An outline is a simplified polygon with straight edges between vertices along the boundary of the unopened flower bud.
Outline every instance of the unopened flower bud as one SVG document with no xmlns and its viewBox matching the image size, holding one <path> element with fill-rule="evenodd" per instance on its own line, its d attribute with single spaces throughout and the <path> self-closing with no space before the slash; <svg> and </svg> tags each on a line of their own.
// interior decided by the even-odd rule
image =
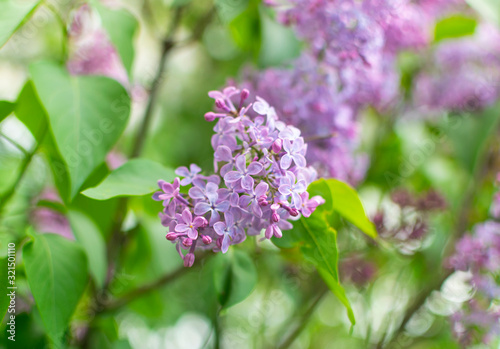
<svg viewBox="0 0 500 349">
<path fill-rule="evenodd" d="M 222 99 L 216 99 L 215 104 L 217 108 L 224 110 L 228 110 L 228 108 L 225 103 Z"/>
<path fill-rule="evenodd" d="M 269 239 L 273 236 L 273 230 L 272 225 L 271 225 L 267 227 L 265 231 L 265 236 L 268 240 Z"/>
<path fill-rule="evenodd" d="M 172 232 L 170 234 L 169 232 L 166 236 L 166 239 L 170 241 L 173 241 L 177 239 L 177 234 Z"/>
<path fill-rule="evenodd" d="M 287 211 L 291 214 L 290 215 L 295 217 L 299 215 L 299 211 L 295 208 L 291 208 Z"/>
<path fill-rule="evenodd" d="M 184 267 L 191 267 L 194 263 L 195 258 L 194 253 L 188 253 L 184 258 Z"/>
<path fill-rule="evenodd" d="M 258 204 L 261 206 L 266 206 L 270 203 L 267 200 L 267 199 L 266 195 L 262 195 L 257 198 Z"/>
<path fill-rule="evenodd" d="M 201 235 L 202 240 L 204 244 L 208 245 L 208 244 L 212 243 L 212 238 L 210 236 L 206 235 Z"/>
<path fill-rule="evenodd" d="M 189 247 L 193 244 L 193 240 L 189 238 L 187 238 L 183 240 L 182 243 L 185 247 Z"/>
<path fill-rule="evenodd" d="M 222 245 L 223 237 L 219 237 L 216 241 L 216 244 L 219 249 L 223 248 L 222 247 Z"/>
<path fill-rule="evenodd" d="M 207 112 L 204 116 L 204 117 L 207 122 L 211 122 L 215 120 L 216 118 L 216 114 L 212 112 Z"/>
<path fill-rule="evenodd" d="M 282 147 L 282 141 L 281 139 L 277 139 L 273 142 L 272 147 L 273 152 L 278 153 L 281 151 Z"/>
<path fill-rule="evenodd" d="M 271 221 L 275 223 L 279 222 L 280 218 L 279 214 L 277 212 L 273 212 L 271 217 Z"/>
<path fill-rule="evenodd" d="M 205 217 L 201 216 L 200 217 L 202 220 L 202 226 L 201 224 L 200 228 L 204 228 L 208 226 L 209 224 L 209 223 Z"/>
<path fill-rule="evenodd" d="M 245 89 L 243 89 L 240 94 L 240 97 L 242 101 L 246 100 L 249 96 L 250 95 L 249 90 Z"/>
</svg>

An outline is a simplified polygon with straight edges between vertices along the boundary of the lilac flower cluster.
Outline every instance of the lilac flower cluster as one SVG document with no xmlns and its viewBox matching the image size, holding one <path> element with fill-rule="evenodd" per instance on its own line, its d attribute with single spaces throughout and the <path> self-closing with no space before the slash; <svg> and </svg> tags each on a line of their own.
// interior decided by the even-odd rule
<svg viewBox="0 0 500 349">
<path fill-rule="evenodd" d="M 488 343 L 500 335 L 500 311 L 495 303 L 500 297 L 500 287 L 498 283 L 498 272 L 500 268 L 500 222 L 488 221 L 474 227 L 473 234 L 464 236 L 456 245 L 456 252 L 448 261 L 449 266 L 457 270 L 471 272 L 471 282 L 476 290 L 474 297 L 470 302 L 466 303 L 463 309 L 452 315 L 451 319 L 454 333 L 463 345 L 467 345 L 481 341 Z"/>
<path fill-rule="evenodd" d="M 420 49 L 430 44 L 432 37 L 432 24 L 437 17 L 460 0 L 425 1 L 395 0 L 288 0 L 285 7 L 273 2 L 281 22 L 294 28 L 298 36 L 309 44 L 300 57 L 292 62 L 288 68 L 273 68 L 260 72 L 247 72 L 244 76 L 244 85 L 273 104 L 287 123 L 297 126 L 309 141 L 308 161 L 324 177 L 335 177 L 355 184 L 362 180 L 366 172 L 368 161 L 367 155 L 359 154 L 359 114 L 368 106 L 385 109 L 395 104 L 398 96 L 400 79 L 396 62 L 397 55 L 401 50 Z"/>
<path fill-rule="evenodd" d="M 430 56 L 426 65 L 416 78 L 413 96 L 413 102 L 422 114 L 434 114 L 449 110 L 474 112 L 493 104 L 500 96 L 500 31 L 491 24 L 480 24 L 476 29 L 474 36 L 460 38 L 455 40 L 449 40 L 440 44 Z"/>
<path fill-rule="evenodd" d="M 153 199 L 163 202 L 164 209 L 160 214 L 162 224 L 170 229 L 165 238 L 175 243 L 186 267 L 193 266 L 195 248 L 206 248 L 225 253 L 230 245 L 241 243 L 247 236 L 258 235 L 265 230 L 265 238 L 269 239 L 273 236 L 280 238 L 283 230 L 292 229 L 289 219 L 297 219 L 301 213 L 306 218 L 324 201 L 319 195 L 310 199 L 306 187 L 316 179 L 316 170 L 307 166 L 305 157 L 307 146 L 299 130 L 278 120 L 275 110 L 264 100 L 258 97 L 254 103 L 246 104 L 250 91 L 228 87 L 221 91 L 210 91 L 209 96 L 214 99 L 217 112 L 206 112 L 205 119 L 210 122 L 217 120 L 211 142 L 214 150 L 214 175 L 203 176 L 199 167 L 193 164 L 189 168 L 181 167 L 176 170 L 178 177 L 171 183 L 159 180 L 160 191 L 154 194 Z M 188 253 L 184 255 L 182 249 L 188 249 Z"/>
</svg>

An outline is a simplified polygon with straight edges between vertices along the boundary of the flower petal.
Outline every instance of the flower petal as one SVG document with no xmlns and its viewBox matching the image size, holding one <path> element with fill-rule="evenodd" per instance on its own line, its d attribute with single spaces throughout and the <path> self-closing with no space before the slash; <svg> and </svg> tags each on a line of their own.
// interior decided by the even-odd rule
<svg viewBox="0 0 500 349">
<path fill-rule="evenodd" d="M 249 175 L 245 175 L 242 179 L 241 184 L 242 187 L 247 190 L 251 191 L 253 188 L 254 183 L 254 179 Z"/>
<path fill-rule="evenodd" d="M 202 215 L 206 213 L 211 210 L 212 210 L 211 205 L 205 202 L 200 202 L 195 205 L 194 212 L 197 215 Z"/>
<path fill-rule="evenodd" d="M 224 180 L 229 183 L 234 182 L 242 178 L 243 176 L 241 172 L 235 171 L 230 171 L 224 176 Z"/>
<path fill-rule="evenodd" d="M 289 154 L 285 154 L 281 159 L 280 164 L 282 168 L 286 170 L 287 169 L 289 168 L 292 162 L 292 158 Z"/>
<path fill-rule="evenodd" d="M 257 162 L 251 162 L 247 169 L 247 173 L 251 175 L 256 175 L 263 170 L 263 166 L 261 163 Z"/>
</svg>

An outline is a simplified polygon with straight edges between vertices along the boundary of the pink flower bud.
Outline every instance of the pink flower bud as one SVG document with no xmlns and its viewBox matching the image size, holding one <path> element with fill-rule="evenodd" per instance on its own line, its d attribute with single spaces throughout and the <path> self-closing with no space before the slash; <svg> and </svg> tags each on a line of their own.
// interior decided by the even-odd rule
<svg viewBox="0 0 500 349">
<path fill-rule="evenodd" d="M 192 245 L 193 241 L 192 239 L 188 238 L 187 238 L 183 240 L 182 243 L 185 247 L 190 247 Z"/>
<path fill-rule="evenodd" d="M 269 239 L 273 236 L 273 230 L 272 225 L 271 225 L 267 227 L 265 231 L 265 236 L 268 240 Z"/>
<path fill-rule="evenodd" d="M 193 253 L 188 253 L 184 258 L 184 267 L 191 267 L 194 263 L 195 257 Z"/>
<path fill-rule="evenodd" d="M 299 215 L 299 214 L 298 210 L 294 208 L 291 208 L 288 210 L 290 214 L 291 215 L 295 217 Z"/>
<path fill-rule="evenodd" d="M 271 217 L 271 221 L 275 223 L 279 222 L 280 218 L 279 214 L 277 212 L 273 212 Z"/>
<path fill-rule="evenodd" d="M 229 110 L 229 109 L 225 103 L 222 99 L 216 99 L 215 104 L 217 108 L 224 110 Z"/>
<path fill-rule="evenodd" d="M 272 145 L 272 150 L 273 152 L 278 153 L 281 151 L 282 147 L 282 140 L 280 139 L 276 139 Z"/>
<path fill-rule="evenodd" d="M 243 89 L 240 94 L 240 97 L 242 101 L 246 100 L 249 96 L 250 95 L 249 90 L 245 89 Z"/>
<path fill-rule="evenodd" d="M 169 232 L 166 236 L 166 239 L 170 241 L 173 241 L 177 239 L 177 234 L 172 232 L 170 234 Z"/>
<path fill-rule="evenodd" d="M 206 235 L 201 235 L 203 243 L 207 245 L 211 243 L 212 243 L 212 238 L 210 236 Z"/>
<path fill-rule="evenodd" d="M 212 112 L 207 112 L 204 116 L 204 117 L 207 122 L 211 122 L 215 120 L 216 116 L 216 114 Z"/>
</svg>

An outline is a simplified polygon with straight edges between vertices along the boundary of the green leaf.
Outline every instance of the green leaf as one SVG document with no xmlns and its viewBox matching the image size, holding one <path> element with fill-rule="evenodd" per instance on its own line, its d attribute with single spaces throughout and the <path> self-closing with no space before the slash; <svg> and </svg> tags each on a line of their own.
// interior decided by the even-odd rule
<svg viewBox="0 0 500 349">
<path fill-rule="evenodd" d="M 6 257 L 0 259 L 0 289 L 3 293 L 7 291 L 8 283 L 8 258 Z M 4 318 L 9 306 L 10 298 L 3 295 L 0 298 L 0 324 Z M 2 246 L 2 248 L 7 248 L 6 246 Z"/>
<path fill-rule="evenodd" d="M 96 224 L 85 214 L 76 210 L 69 210 L 67 214 L 71 227 L 76 239 L 81 245 L 87 256 L 90 272 L 96 283 L 99 287 L 103 286 L 105 281 L 107 268 L 106 251 L 106 247 L 104 239 Z"/>
<path fill-rule="evenodd" d="M 139 196 L 149 194 L 159 189 L 156 181 L 162 179 L 168 182 L 175 179 L 175 174 L 173 170 L 169 169 L 158 163 L 147 159 L 132 159 L 117 169 L 112 172 L 96 187 L 88 189 L 82 192 L 83 195 L 98 200 L 106 200 L 113 197 L 122 196 Z"/>
<path fill-rule="evenodd" d="M 334 279 L 325 269 L 319 268 L 318 270 L 321 276 L 325 282 L 332 292 L 346 308 L 348 317 L 352 325 L 356 324 L 354 313 L 347 297 L 344 289 L 338 280 Z"/>
<path fill-rule="evenodd" d="M 64 68 L 49 62 L 38 62 L 30 66 L 30 70 L 37 93 L 47 113 L 53 137 L 61 156 L 68 168 L 70 180 L 69 201 L 75 196 L 84 182 L 94 169 L 104 161 L 106 155 L 122 133 L 126 125 L 130 111 L 130 98 L 124 88 L 117 82 L 109 78 L 98 76 L 70 76 Z"/>
<path fill-rule="evenodd" d="M 243 50 L 249 52 L 253 55 L 254 59 L 258 58 L 261 47 L 262 35 L 260 15 L 257 1 L 251 0 L 247 9 L 231 21 L 229 25 L 230 32 L 237 46 Z"/>
<path fill-rule="evenodd" d="M 476 168 L 482 157 L 491 136 L 495 131 L 500 120 L 500 106 L 498 104 L 485 110 L 479 115 L 473 115 L 469 114 L 461 115 L 452 115 L 448 121 L 449 126 L 446 127 L 446 130 L 455 150 L 455 156 L 466 170 L 471 174 L 475 173 Z"/>
<path fill-rule="evenodd" d="M 234 249 L 226 254 L 219 254 L 211 261 L 214 269 L 214 278 L 215 288 L 218 296 L 219 302 L 223 308 L 228 308 L 244 300 L 253 290 L 257 282 L 257 272 L 254 264 L 247 254 L 239 250 Z"/>
<path fill-rule="evenodd" d="M 472 18 L 461 15 L 454 15 L 443 19 L 436 23 L 434 35 L 435 41 L 437 42 L 444 39 L 461 37 L 474 34 L 477 24 L 476 20 Z"/>
<path fill-rule="evenodd" d="M 10 102 L 6 101 L 0 101 L 0 122 L 12 113 L 15 107 L 15 103 Z"/>
<path fill-rule="evenodd" d="M 4 45 L 16 30 L 18 30 L 22 25 L 31 15 L 36 9 L 41 0 L 0 0 L 0 48 Z"/>
<path fill-rule="evenodd" d="M 98 11 L 104 27 L 108 34 L 111 41 L 117 50 L 121 58 L 123 64 L 129 75 L 130 75 L 134 57 L 134 49 L 133 40 L 138 28 L 138 20 L 130 13 L 123 9 L 113 10 L 104 6 L 97 1 L 93 1 L 93 5 Z"/>
<path fill-rule="evenodd" d="M 495 24 L 500 27 L 500 1 L 496 0 L 466 0 L 467 3 L 485 18 L 491 21 Z"/>
<path fill-rule="evenodd" d="M 28 81 L 24 86 L 19 95 L 16 104 L 14 112 L 16 116 L 28 129 L 36 140 L 38 142 L 42 142 L 41 138 L 45 132 L 47 125 L 47 116 L 40 103 L 33 86 L 32 82 Z"/>
<path fill-rule="evenodd" d="M 317 211 L 308 218 L 302 218 L 298 220 L 294 228 L 299 231 L 303 239 L 303 243 L 301 249 L 305 257 L 311 262 L 317 266 L 327 271 L 334 279 L 338 281 L 338 252 L 336 231 L 328 225 L 327 221 L 324 215 L 321 211 Z"/>
<path fill-rule="evenodd" d="M 365 213 L 363 206 L 355 189 L 345 183 L 335 179 L 320 179 L 311 184 L 308 189 L 310 195 L 321 195 L 326 201 L 323 208 L 319 207 L 329 212 L 336 212 L 360 229 L 363 232 L 367 235 L 373 238 L 377 238 L 377 234 L 375 226 L 368 218 Z"/>
<path fill-rule="evenodd" d="M 87 260 L 84 252 L 77 243 L 54 234 L 34 234 L 33 240 L 26 244 L 23 249 L 23 256 L 28 282 L 45 327 L 49 336 L 53 341 L 58 342 L 68 325 L 69 320 L 74 311 L 87 283 Z"/>
</svg>

